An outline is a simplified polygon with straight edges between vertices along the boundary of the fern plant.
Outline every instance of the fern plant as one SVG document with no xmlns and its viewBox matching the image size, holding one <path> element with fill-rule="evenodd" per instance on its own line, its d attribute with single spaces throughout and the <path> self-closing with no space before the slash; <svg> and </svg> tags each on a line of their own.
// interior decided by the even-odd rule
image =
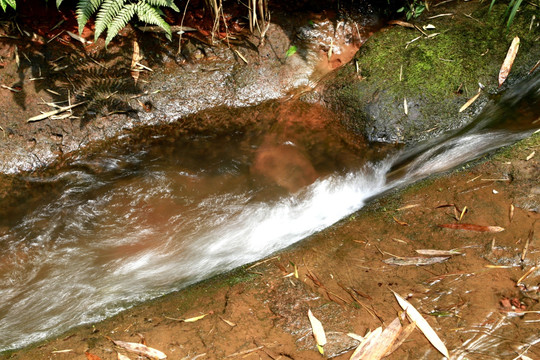
<svg viewBox="0 0 540 360">
<path fill-rule="evenodd" d="M 136 14 L 140 21 L 161 27 L 165 32 L 168 39 L 171 40 L 171 32 L 170 27 L 164 19 L 160 7 L 169 7 L 178 12 L 178 7 L 174 4 L 174 0 L 140 0 L 136 1 L 116 0 L 79 0 L 77 7 L 77 17 L 79 29 L 79 33 L 82 33 L 84 27 L 92 15 L 97 11 L 95 26 L 95 41 L 105 30 L 107 34 L 105 42 L 106 46 Z M 0 0 L 1 1 L 16 1 L 14 0 Z M 62 0 L 57 0 L 57 4 Z"/>
<path fill-rule="evenodd" d="M 14 0 L 0 0 L 0 5 L 5 13 L 6 12 L 8 4 L 11 8 L 16 9 L 16 1 Z"/>
</svg>

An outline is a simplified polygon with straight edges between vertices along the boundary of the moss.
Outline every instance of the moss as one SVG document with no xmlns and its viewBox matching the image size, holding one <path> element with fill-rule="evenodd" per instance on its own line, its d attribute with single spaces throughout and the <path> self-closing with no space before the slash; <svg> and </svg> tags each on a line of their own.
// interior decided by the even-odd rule
<svg viewBox="0 0 540 360">
<path fill-rule="evenodd" d="M 491 14 L 487 12 L 489 4 L 459 3 L 447 11 L 457 15 L 428 19 L 434 13 L 427 13 L 416 21 L 419 27 L 430 22 L 437 28 L 429 33 L 440 33 L 430 38 L 423 37 L 417 30 L 398 26 L 377 33 L 367 41 L 356 55 L 353 63 L 340 70 L 328 87 L 328 102 L 335 102 L 337 110 L 344 112 L 351 127 L 372 139 L 381 138 L 390 141 L 411 141 L 422 137 L 422 132 L 433 128 L 437 129 L 433 134 L 459 126 L 469 121 L 488 100 L 478 101 L 464 113 L 456 111 L 477 91 L 479 82 L 486 86 L 486 93 L 494 93 L 498 91 L 497 75 L 512 38 L 517 35 L 521 38 L 520 51 L 512 69 L 511 78 L 515 79 L 524 76 L 536 61 L 540 53 L 538 41 L 538 29 L 529 30 L 530 19 L 535 10 L 532 6 L 525 6 L 508 32 L 501 20 L 506 9 L 506 4 L 496 4 Z M 403 103 L 406 97 L 409 107 L 409 114 L 405 115 Z M 360 77 L 356 75 L 356 65 L 360 70 Z M 463 15 L 471 13 L 471 17 Z"/>
</svg>

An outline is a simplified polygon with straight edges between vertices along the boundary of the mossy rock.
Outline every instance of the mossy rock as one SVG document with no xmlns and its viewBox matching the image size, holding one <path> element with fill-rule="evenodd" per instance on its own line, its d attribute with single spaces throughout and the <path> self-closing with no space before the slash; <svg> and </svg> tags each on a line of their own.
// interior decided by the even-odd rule
<svg viewBox="0 0 540 360">
<path fill-rule="evenodd" d="M 430 138 L 449 130 L 458 128 L 471 121 L 494 96 L 526 76 L 540 58 L 539 23 L 538 9 L 530 5 L 524 4 L 508 30 L 504 18 L 506 4 L 498 4 L 488 13 L 489 2 L 466 2 L 458 1 L 447 6 L 434 7 L 413 22 L 421 29 L 423 25 L 431 24 L 435 26 L 435 30 L 422 30 L 430 36 L 423 35 L 419 30 L 400 26 L 391 27 L 377 33 L 364 44 L 352 61 L 341 69 L 324 84 L 323 98 L 333 109 L 344 115 L 343 119 L 352 129 L 363 134 L 371 141 L 400 142 L 409 143 Z M 498 88 L 498 73 L 514 36 L 520 36 L 520 48 L 509 77 L 502 86 Z M 481 96 L 465 111 L 459 112 L 460 107 L 477 92 L 480 83 L 486 86 Z M 433 18 L 429 18 L 439 14 L 453 14 Z M 407 104 L 407 115 L 405 111 L 405 100 Z"/>
</svg>

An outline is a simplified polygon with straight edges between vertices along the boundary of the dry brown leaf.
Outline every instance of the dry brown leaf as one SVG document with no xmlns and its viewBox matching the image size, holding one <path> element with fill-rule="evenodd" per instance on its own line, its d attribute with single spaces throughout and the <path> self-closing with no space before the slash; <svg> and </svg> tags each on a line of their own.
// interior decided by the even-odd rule
<svg viewBox="0 0 540 360">
<path fill-rule="evenodd" d="M 416 323 L 416 325 L 419 329 L 423 333 L 433 346 L 447 358 L 450 358 L 448 351 L 446 347 L 442 341 L 433 329 L 429 324 L 415 308 L 408 301 L 403 298 L 398 294 L 392 290 L 399 304 L 406 313 L 411 322 Z"/>
<path fill-rule="evenodd" d="M 504 61 L 502 65 L 500 70 L 498 79 L 499 87 L 504 83 L 509 74 L 516 56 L 519 48 L 520 41 L 519 37 L 516 36 L 513 40 L 510 46 Z"/>
<path fill-rule="evenodd" d="M 310 321 L 312 327 L 312 331 L 320 352 L 323 353 L 322 348 L 326 343 L 327 342 L 325 332 L 321 322 L 314 316 L 310 309 L 308 309 L 308 317 Z"/>
<path fill-rule="evenodd" d="M 390 265 L 405 266 L 421 266 L 430 265 L 448 260 L 450 257 L 447 256 L 443 257 L 432 257 L 428 258 L 422 257 L 393 257 L 382 261 Z"/>
<path fill-rule="evenodd" d="M 394 221 L 400 225 L 403 226 L 409 226 L 409 224 L 405 222 L 399 220 L 395 217 L 393 217 Z"/>
<path fill-rule="evenodd" d="M 102 359 L 98 356 L 89 352 L 85 352 L 86 358 L 89 360 L 100 360 Z"/>
<path fill-rule="evenodd" d="M 117 352 L 117 360 L 131 360 L 130 358 L 125 355 L 122 354 Z"/>
<path fill-rule="evenodd" d="M 226 323 L 228 325 L 232 327 L 235 327 L 236 325 L 235 323 L 228 320 L 220 316 L 220 319 Z"/>
<path fill-rule="evenodd" d="M 427 249 L 420 249 L 418 250 L 414 250 L 418 253 L 422 255 L 433 256 L 446 256 L 461 255 L 461 253 L 455 250 L 447 250 Z"/>
<path fill-rule="evenodd" d="M 481 232 L 492 232 L 494 233 L 504 231 L 505 229 L 501 227 L 497 226 L 486 226 L 474 224 L 460 223 L 452 223 L 448 224 L 442 224 L 438 225 L 439 227 L 453 229 L 472 231 Z"/>
<path fill-rule="evenodd" d="M 398 20 L 392 20 L 387 23 L 391 25 L 396 25 L 404 27 L 413 28 L 414 30 L 415 26 L 413 24 L 406 22 Z"/>
<path fill-rule="evenodd" d="M 115 345 L 120 347 L 126 350 L 126 351 L 134 353 L 140 355 L 145 356 L 151 359 L 156 359 L 160 360 L 168 358 L 164 353 L 158 350 L 138 343 L 126 342 L 118 340 L 113 340 L 109 338 Z"/>
</svg>

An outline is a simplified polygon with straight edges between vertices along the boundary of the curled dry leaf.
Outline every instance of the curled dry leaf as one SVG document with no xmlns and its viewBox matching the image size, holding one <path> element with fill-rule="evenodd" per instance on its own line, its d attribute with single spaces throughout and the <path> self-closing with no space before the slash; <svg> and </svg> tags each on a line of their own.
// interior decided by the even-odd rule
<svg viewBox="0 0 540 360">
<path fill-rule="evenodd" d="M 433 346 L 447 358 L 450 358 L 448 351 L 446 347 L 442 341 L 433 329 L 429 324 L 415 308 L 410 303 L 395 292 L 393 292 L 399 304 L 406 313 L 411 322 L 416 323 L 416 325 L 419 329 L 423 333 Z"/>
<path fill-rule="evenodd" d="M 151 359 L 156 359 L 160 360 L 168 358 L 164 353 L 158 350 L 141 344 L 110 339 L 115 345 L 120 347 L 126 350 L 126 351 L 134 353 L 140 355 L 145 356 Z"/>
<path fill-rule="evenodd" d="M 313 334 L 317 344 L 319 347 L 319 351 L 321 351 L 321 347 L 325 345 L 327 341 L 326 338 L 325 332 L 321 322 L 314 316 L 310 309 L 308 311 L 308 317 L 310 321 L 312 328 Z"/>
<path fill-rule="evenodd" d="M 513 40 L 510 46 L 504 61 L 501 67 L 498 78 L 499 88 L 504 82 L 508 76 L 512 67 L 514 61 L 516 57 L 519 47 L 520 41 L 519 37 L 516 36 Z"/>
<path fill-rule="evenodd" d="M 439 227 L 453 229 L 472 231 L 481 232 L 493 232 L 491 233 L 501 232 L 505 230 L 504 228 L 497 226 L 486 226 L 474 224 L 458 223 L 453 223 L 449 224 L 442 224 L 438 225 Z"/>
<path fill-rule="evenodd" d="M 404 266 L 412 266 L 410 265 L 421 266 L 430 265 L 448 260 L 451 257 L 446 256 L 444 257 L 433 257 L 429 258 L 421 257 L 395 257 L 383 260 L 387 264 L 391 265 Z"/>
</svg>

